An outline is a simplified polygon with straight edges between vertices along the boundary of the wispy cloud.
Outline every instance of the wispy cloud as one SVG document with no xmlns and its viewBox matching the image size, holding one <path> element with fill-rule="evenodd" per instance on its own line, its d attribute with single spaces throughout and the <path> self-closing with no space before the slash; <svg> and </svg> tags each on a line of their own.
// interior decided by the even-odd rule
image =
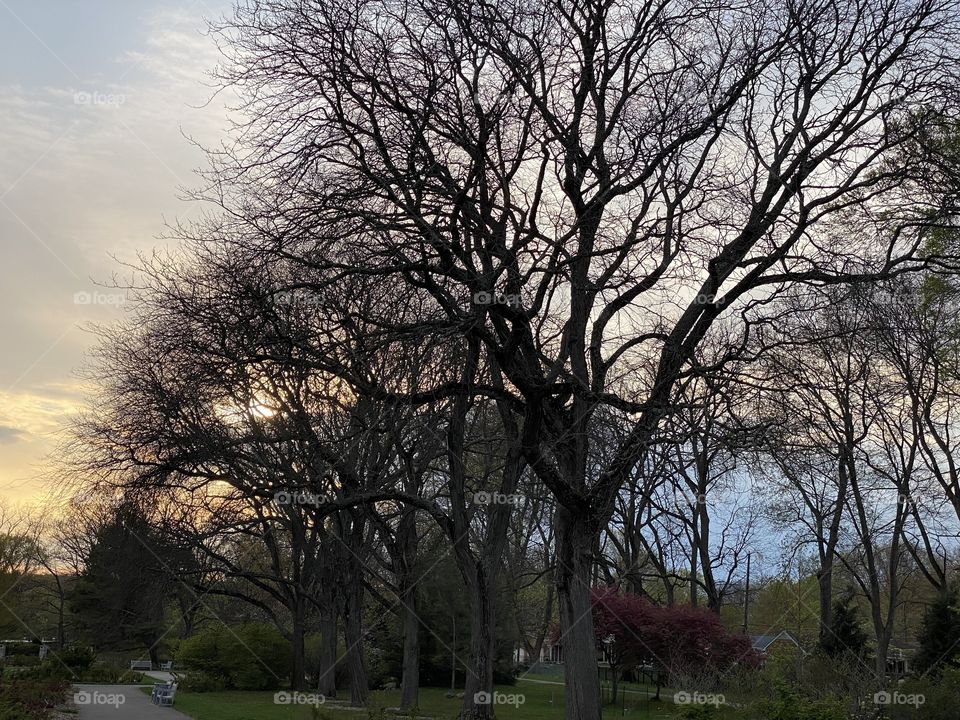
<svg viewBox="0 0 960 720">
<path fill-rule="evenodd" d="M 24 433 L 17 428 L 0 424 L 0 444 L 6 444 L 14 442 L 24 437 Z"/>
<path fill-rule="evenodd" d="M 113 291 L 97 285 L 126 272 L 113 258 L 125 261 L 156 245 L 168 218 L 190 216 L 195 210 L 179 200 L 180 187 L 197 183 L 192 171 L 204 163 L 203 155 L 184 138 L 185 134 L 212 145 L 218 141 L 228 120 L 224 97 L 210 103 L 209 72 L 219 59 L 213 41 L 205 35 L 206 19 L 229 7 L 227 2 L 181 0 L 171 4 L 162 1 L 142 11 L 123 13 L 125 25 L 105 14 L 118 27 L 106 28 L 111 48 L 103 49 L 92 43 L 60 48 L 52 28 L 34 27 L 35 31 L 73 70 L 33 75 L 31 66 L 51 62 L 43 45 L 24 35 L 18 46 L 37 57 L 23 57 L 16 79 L 0 80 L 0 230 L 9 258 L 0 268 L 0 336 L 5 337 L 5 353 L 0 365 L 0 494 L 25 499 L 45 493 L 44 464 L 56 446 L 56 438 L 81 403 L 79 390 L 70 378 L 95 338 L 77 329 L 90 323 L 109 322 L 123 312 L 123 303 L 88 300 Z M 24 22 L 40 22 L 24 11 Z M 83 20 L 83 6 L 77 6 L 77 21 Z M 4 32 L 26 33 L 20 25 Z"/>
</svg>

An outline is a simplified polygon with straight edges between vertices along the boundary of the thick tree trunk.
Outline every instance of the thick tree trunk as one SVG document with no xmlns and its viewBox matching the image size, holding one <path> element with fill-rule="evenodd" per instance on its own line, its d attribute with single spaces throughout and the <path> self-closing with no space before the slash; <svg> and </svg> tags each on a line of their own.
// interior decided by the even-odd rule
<svg viewBox="0 0 960 720">
<path fill-rule="evenodd" d="M 344 623 L 344 630 L 346 647 L 346 660 L 351 689 L 351 705 L 355 707 L 366 706 L 369 692 L 368 679 L 364 656 L 362 618 L 362 589 L 358 578 L 354 587 L 350 589 L 347 602 Z"/>
<path fill-rule="evenodd" d="M 403 651 L 400 707 L 405 710 L 419 707 L 419 619 L 417 615 L 417 598 L 416 587 L 406 587 L 402 595 L 401 616 L 403 639 Z"/>
<path fill-rule="evenodd" d="M 304 644 L 305 640 L 305 599 L 299 595 L 295 598 L 292 616 L 291 651 L 291 667 L 290 688 L 295 691 L 301 691 L 305 689 L 305 681 L 306 669 Z"/>
<path fill-rule="evenodd" d="M 419 660 L 420 646 L 419 642 L 420 624 L 417 612 L 417 584 L 418 574 L 416 570 L 419 540 L 416 521 L 417 517 L 415 508 L 406 506 L 397 528 L 393 562 L 397 570 L 401 605 L 400 618 L 403 647 L 401 681 L 401 691 L 400 708 L 405 709 L 419 708 Z"/>
<path fill-rule="evenodd" d="M 561 506 L 556 513 L 557 567 L 556 574 L 562 648 L 565 674 L 566 720 L 601 720 L 601 697 L 592 614 L 590 582 L 594 535 L 582 519 L 574 518 L 570 512 Z"/>
<path fill-rule="evenodd" d="M 828 565 L 821 567 L 817 573 L 818 587 L 820 624 L 819 629 L 819 640 L 822 647 L 829 636 L 832 623 L 832 583 L 833 579 L 832 566 Z"/>
<path fill-rule="evenodd" d="M 891 639 L 893 623 L 891 622 L 888 628 L 881 630 L 876 633 L 877 647 L 877 652 L 875 662 L 877 677 L 882 680 L 886 676 L 887 660 Z"/>
<path fill-rule="evenodd" d="M 495 644 L 495 603 L 494 590 L 482 571 L 478 567 L 475 580 L 468 588 L 471 624 L 469 669 L 466 675 L 463 706 L 460 715 L 461 720 L 477 720 L 494 717 L 495 713 L 493 702 L 493 675 Z"/>
<path fill-rule="evenodd" d="M 337 657 L 337 617 L 335 611 L 327 611 L 322 614 L 320 622 L 321 639 L 317 691 L 325 697 L 332 698 L 336 696 L 336 680 L 335 676 Z"/>
</svg>

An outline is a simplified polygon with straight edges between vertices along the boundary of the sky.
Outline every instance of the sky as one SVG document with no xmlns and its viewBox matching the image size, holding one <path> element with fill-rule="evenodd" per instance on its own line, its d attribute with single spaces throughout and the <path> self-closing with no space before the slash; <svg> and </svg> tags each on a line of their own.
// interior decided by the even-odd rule
<svg viewBox="0 0 960 720">
<path fill-rule="evenodd" d="M 71 417 L 91 395 L 79 374 L 95 342 L 93 327 L 116 319 L 124 312 L 125 296 L 109 286 L 114 275 L 129 276 L 124 263 L 165 243 L 160 238 L 167 222 L 195 215 L 199 208 L 183 200 L 183 190 L 200 184 L 194 170 L 204 167 L 204 154 L 190 140 L 209 146 L 225 136 L 228 100 L 214 95 L 209 74 L 220 56 L 205 31 L 206 23 L 230 11 L 227 0 L 0 0 L 0 377 L 0 504 L 35 505 L 57 489 L 56 450 Z"/>
</svg>

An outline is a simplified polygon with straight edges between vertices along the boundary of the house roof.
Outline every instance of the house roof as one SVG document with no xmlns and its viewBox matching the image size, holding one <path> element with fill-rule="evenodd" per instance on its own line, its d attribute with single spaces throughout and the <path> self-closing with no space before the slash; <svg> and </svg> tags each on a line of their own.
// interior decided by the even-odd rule
<svg viewBox="0 0 960 720">
<path fill-rule="evenodd" d="M 765 651 L 776 642 L 780 640 L 785 640 L 792 643 L 799 648 L 801 647 L 799 642 L 788 630 L 784 630 L 779 633 L 762 635 L 751 636 L 752 647 L 757 650 Z"/>
</svg>

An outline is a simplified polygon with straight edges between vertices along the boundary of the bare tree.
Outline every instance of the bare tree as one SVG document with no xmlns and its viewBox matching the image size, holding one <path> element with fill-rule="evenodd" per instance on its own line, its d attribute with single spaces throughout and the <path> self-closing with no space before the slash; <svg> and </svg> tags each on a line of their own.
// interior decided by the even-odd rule
<svg viewBox="0 0 960 720">
<path fill-rule="evenodd" d="M 310 0 L 270 0 L 242 5 L 220 30 L 228 56 L 223 79 L 240 89 L 247 114 L 238 147 L 218 153 L 207 197 L 226 206 L 239 239 L 255 227 L 269 249 L 321 271 L 320 283 L 338 283 L 351 274 L 396 278 L 431 299 L 423 332 L 461 338 L 469 367 L 484 358 L 506 381 L 485 386 L 472 374 L 433 386 L 431 398 L 483 392 L 516 414 L 524 460 L 556 497 L 557 588 L 566 662 L 568 717 L 599 719 L 600 703 L 588 599 L 599 534 L 613 513 L 618 492 L 644 457 L 660 423 L 671 411 L 672 392 L 714 321 L 726 311 L 754 324 L 763 316 L 763 300 L 795 281 L 832 284 L 874 279 L 924 266 L 923 228 L 944 222 L 944 199 L 916 191 L 924 167 L 938 163 L 936 147 L 889 161 L 932 120 L 955 117 L 954 3 L 947 0 L 856 2 L 839 0 L 703 7 L 685 2 L 509 3 L 402 2 L 332 3 Z M 589 467 L 591 417 L 604 405 L 635 416 L 632 430 L 605 467 Z M 411 329 L 393 321 L 387 308 L 371 308 L 378 323 L 408 337 Z M 652 358 L 655 371 L 647 377 L 637 372 Z"/>
</svg>

